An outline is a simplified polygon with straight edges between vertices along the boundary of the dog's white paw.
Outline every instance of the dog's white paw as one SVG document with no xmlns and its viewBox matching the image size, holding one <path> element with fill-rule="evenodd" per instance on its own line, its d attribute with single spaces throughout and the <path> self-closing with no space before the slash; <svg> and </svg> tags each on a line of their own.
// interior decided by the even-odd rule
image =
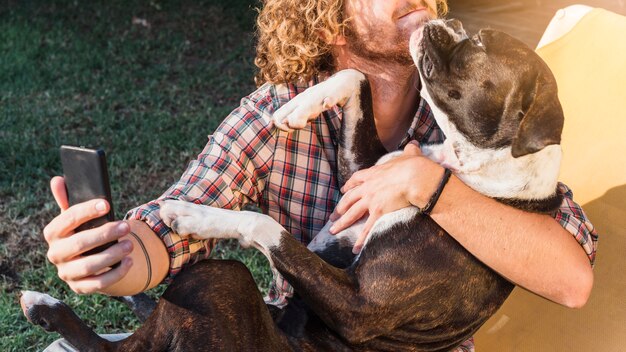
<svg viewBox="0 0 626 352">
<path fill-rule="evenodd" d="M 235 211 L 175 200 L 160 201 L 160 215 L 165 224 L 181 236 L 189 236 L 199 239 L 209 239 L 214 238 L 225 239 L 230 238 L 237 239 L 243 247 L 253 246 L 265 252 L 271 247 L 279 244 L 281 235 L 285 230 L 281 225 L 269 216 L 255 212 L 245 211 Z"/>
<path fill-rule="evenodd" d="M 274 113 L 273 118 L 274 125 L 281 130 L 290 132 L 296 129 L 301 129 L 305 127 L 308 122 L 313 120 L 323 112 L 331 108 L 339 103 L 336 97 L 328 95 L 327 91 L 323 89 L 324 87 L 318 85 L 308 89 L 301 93 L 281 107 Z"/>
<path fill-rule="evenodd" d="M 337 73 L 325 81 L 307 89 L 285 104 L 274 113 L 272 118 L 275 126 L 281 130 L 290 132 L 295 129 L 301 129 L 305 127 L 308 122 L 317 118 L 320 114 L 336 105 L 343 106 L 346 102 L 356 91 L 359 87 L 361 81 L 365 80 L 365 76 L 357 70 L 344 70 Z"/>
<path fill-rule="evenodd" d="M 233 211 L 176 200 L 166 200 L 160 202 L 160 215 L 164 223 L 175 232 L 184 237 L 190 236 L 197 239 L 224 238 L 239 238 L 236 223 L 226 221 L 229 217 L 229 213 Z"/>
</svg>

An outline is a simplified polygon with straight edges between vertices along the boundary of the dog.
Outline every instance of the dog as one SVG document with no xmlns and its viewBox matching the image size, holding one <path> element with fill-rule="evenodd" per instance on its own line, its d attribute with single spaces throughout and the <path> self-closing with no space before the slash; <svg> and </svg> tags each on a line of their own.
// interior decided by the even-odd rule
<svg viewBox="0 0 626 352">
<path fill-rule="evenodd" d="M 160 208 L 162 220 L 179 234 L 202 238 L 235 238 L 243 245 L 255 247 L 267 257 L 276 275 L 283 275 L 294 288 L 302 304 L 289 304 L 281 314 L 265 306 L 247 269 L 238 262 L 209 260 L 197 263 L 178 275 L 144 325 L 126 340 L 111 343 L 96 336 L 61 302 L 35 292 L 22 295 L 23 311 L 30 321 L 49 330 L 58 331 L 76 347 L 97 350 L 170 350 L 367 351 L 382 350 L 405 351 L 449 351 L 473 335 L 503 303 L 515 286 L 479 261 L 427 216 L 412 206 L 385 215 L 376 222 L 361 252 L 355 256 L 350 252 L 363 221 L 333 237 L 325 226 L 306 249 L 278 223 L 267 215 L 244 211 L 238 212 L 166 199 Z M 421 79 L 420 95 L 428 102 L 446 138 L 443 144 L 422 146 L 423 154 L 448 168 L 468 186 L 499 201 L 530 211 L 548 213 L 556 210 L 563 200 L 556 190 L 561 151 L 559 144 L 564 120 L 553 75 L 543 61 L 527 46 L 502 32 L 484 29 L 470 39 L 457 20 L 434 20 L 412 35 L 409 47 Z M 297 96 L 274 114 L 274 124 L 281 129 L 300 128 L 335 103 L 344 107 L 339 150 L 339 180 L 343 184 L 355 171 L 389 160 L 398 154 L 387 154 L 375 131 L 370 87 L 364 75 L 357 71 L 346 69 Z"/>
</svg>

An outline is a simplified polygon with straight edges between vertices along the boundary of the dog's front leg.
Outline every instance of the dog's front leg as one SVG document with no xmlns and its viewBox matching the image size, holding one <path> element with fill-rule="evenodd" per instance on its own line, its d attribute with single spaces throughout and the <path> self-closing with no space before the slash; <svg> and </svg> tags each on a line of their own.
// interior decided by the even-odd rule
<svg viewBox="0 0 626 352">
<path fill-rule="evenodd" d="M 336 105 L 342 108 L 342 121 L 340 143 L 338 153 L 339 165 L 338 180 L 340 185 L 344 184 L 354 172 L 360 169 L 373 166 L 379 158 L 387 152 L 378 136 L 374 119 L 371 88 L 365 74 L 353 69 L 347 69 L 338 72 L 326 80 L 314 86 L 299 94 L 276 111 L 272 118 L 275 126 L 286 131 L 304 128 L 308 122 L 316 118 L 323 112 Z"/>
<path fill-rule="evenodd" d="M 260 250 L 267 255 L 267 251 L 272 247 L 278 245 L 281 232 L 286 230 L 267 215 L 248 211 L 235 211 L 175 200 L 160 201 L 160 215 L 165 224 L 181 236 L 189 236 L 199 239 L 209 239 L 213 238 L 224 239 L 237 239 L 243 247 L 253 246 Z"/>
<path fill-rule="evenodd" d="M 252 245 L 264 253 L 273 265 L 293 286 L 313 311 L 330 327 L 350 343 L 362 343 L 366 338 L 376 337 L 364 334 L 361 325 L 364 320 L 380 320 L 376 312 L 376 304 L 367 304 L 371 300 L 360 291 L 354 276 L 325 262 L 299 242 L 280 225 L 269 216 L 253 212 L 234 211 L 176 201 L 169 200 L 161 202 L 161 217 L 175 231 L 182 235 L 190 235 L 196 238 L 237 238 L 243 245 Z"/>
<path fill-rule="evenodd" d="M 346 69 L 338 72 L 326 80 L 314 86 L 299 94 L 277 110 L 273 115 L 272 119 L 275 126 L 283 130 L 288 131 L 305 128 L 307 122 L 316 118 L 323 112 L 337 105 L 344 108 L 344 114 L 353 110 L 359 108 L 358 94 L 362 82 L 366 81 L 365 75 L 358 71 L 351 69 Z"/>
</svg>

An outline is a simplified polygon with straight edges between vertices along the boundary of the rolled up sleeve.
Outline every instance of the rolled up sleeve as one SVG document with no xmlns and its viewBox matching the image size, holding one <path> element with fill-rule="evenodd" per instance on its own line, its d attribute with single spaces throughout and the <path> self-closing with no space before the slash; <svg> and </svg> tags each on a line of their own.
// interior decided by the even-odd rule
<svg viewBox="0 0 626 352">
<path fill-rule="evenodd" d="M 573 199 L 574 198 L 572 190 L 568 188 L 565 184 L 559 182 L 557 189 L 563 196 L 563 201 L 559 209 L 552 215 L 566 230 L 570 232 L 581 246 L 587 255 L 592 266 L 594 265 L 598 239 L 598 235 L 593 225 L 588 218 L 583 210 Z"/>
</svg>

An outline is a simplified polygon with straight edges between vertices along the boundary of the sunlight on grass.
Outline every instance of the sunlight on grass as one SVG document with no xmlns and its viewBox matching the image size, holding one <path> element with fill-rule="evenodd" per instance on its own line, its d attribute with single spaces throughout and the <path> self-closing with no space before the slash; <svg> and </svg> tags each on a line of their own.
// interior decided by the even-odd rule
<svg viewBox="0 0 626 352">
<path fill-rule="evenodd" d="M 81 296 L 74 294 L 57 278 L 55 268 L 45 261 L 46 247 L 41 235 L 42 228 L 59 212 L 47 188 L 50 177 L 61 173 L 57 147 L 67 144 L 103 147 L 107 151 L 116 214 L 119 219 L 126 210 L 156 197 L 174 182 L 207 141 L 207 137 L 227 114 L 238 105 L 239 99 L 253 90 L 253 27 L 255 1 L 249 0 L 223 1 L 208 0 L 171 2 L 108 1 L 103 3 L 68 1 L 0 2 L 0 164 L 0 334 L 0 351 L 38 351 L 58 337 L 28 323 L 23 316 L 18 303 L 19 289 L 43 291 L 65 301 L 97 332 L 110 333 L 133 330 L 139 324 L 126 307 L 101 295 Z M 267 287 L 270 277 L 264 257 L 254 250 L 240 250 L 236 244 L 226 242 L 213 256 L 241 260 L 251 269 L 261 290 Z M 133 18 L 140 18 L 146 22 L 133 23 Z M 151 294 L 156 297 L 164 288 L 160 288 Z"/>
</svg>

